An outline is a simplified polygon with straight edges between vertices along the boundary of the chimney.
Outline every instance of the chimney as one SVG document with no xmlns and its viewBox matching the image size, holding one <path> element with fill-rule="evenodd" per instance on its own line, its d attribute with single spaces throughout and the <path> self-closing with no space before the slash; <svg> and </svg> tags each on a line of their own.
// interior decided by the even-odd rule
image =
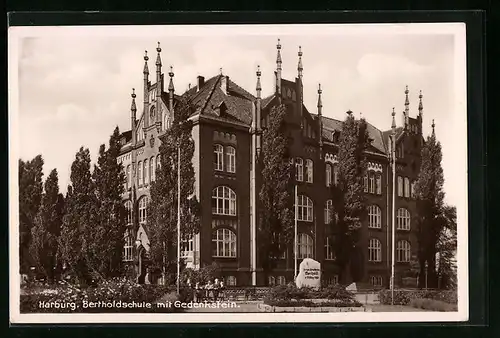
<svg viewBox="0 0 500 338">
<path fill-rule="evenodd" d="M 228 94 L 229 82 L 229 77 L 227 76 L 222 76 L 221 81 L 221 89 L 226 96 Z"/>
<path fill-rule="evenodd" d="M 202 76 L 198 76 L 197 79 L 197 91 L 199 91 L 204 84 L 205 78 Z"/>
</svg>

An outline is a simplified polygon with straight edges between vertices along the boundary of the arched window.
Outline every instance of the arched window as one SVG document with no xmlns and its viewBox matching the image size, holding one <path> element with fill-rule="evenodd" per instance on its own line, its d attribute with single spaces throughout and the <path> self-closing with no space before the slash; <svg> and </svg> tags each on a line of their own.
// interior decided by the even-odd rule
<svg viewBox="0 0 500 338">
<path fill-rule="evenodd" d="M 378 239 L 372 238 L 369 242 L 369 261 L 375 262 L 379 262 L 383 259 L 381 254 L 382 250 L 381 247 L 381 243 Z"/>
<path fill-rule="evenodd" d="M 149 163 L 150 180 L 152 183 L 155 179 L 155 157 L 153 157 L 155 156 L 151 157 Z"/>
<path fill-rule="evenodd" d="M 148 164 L 148 159 L 145 159 L 143 163 L 143 171 L 144 181 L 144 185 L 147 185 L 149 183 L 149 179 L 148 170 L 149 169 Z"/>
<path fill-rule="evenodd" d="M 227 147 L 226 148 L 226 171 L 231 173 L 235 173 L 236 161 L 236 157 L 235 159 L 236 153 L 236 149 L 230 146 L 229 146 Z"/>
<path fill-rule="evenodd" d="M 123 261 L 129 262 L 128 261 L 133 261 L 133 238 L 128 229 L 127 229 L 124 234 L 124 238 L 123 257 Z"/>
<path fill-rule="evenodd" d="M 377 287 L 382 286 L 383 281 L 381 276 L 370 276 L 370 281 L 372 286 L 376 286 Z"/>
<path fill-rule="evenodd" d="M 138 185 L 141 186 L 142 186 L 143 182 L 142 168 L 142 164 L 143 165 L 141 161 L 138 164 Z"/>
<path fill-rule="evenodd" d="M 303 221 L 312 222 L 313 220 L 313 204 L 312 200 L 308 197 L 304 195 L 299 195 L 298 197 L 297 216 L 297 220 L 299 221 Z"/>
<path fill-rule="evenodd" d="M 299 181 L 303 181 L 303 162 L 302 158 L 296 158 L 296 180 Z"/>
<path fill-rule="evenodd" d="M 212 232 L 212 257 L 236 257 L 236 234 L 229 229 L 224 228 L 220 228 Z"/>
<path fill-rule="evenodd" d="M 141 224 L 145 224 L 147 220 L 147 206 L 149 202 L 149 197 L 145 196 L 139 200 L 139 223 Z"/>
<path fill-rule="evenodd" d="M 326 186 L 329 187 L 331 186 L 332 178 L 332 167 L 331 165 L 327 163 L 326 166 L 325 174 L 326 180 Z"/>
<path fill-rule="evenodd" d="M 325 204 L 324 215 L 324 220 L 325 224 L 330 224 L 333 218 L 333 204 L 332 200 L 327 200 Z"/>
<path fill-rule="evenodd" d="M 218 171 L 223 171 L 224 169 L 223 149 L 223 146 L 219 144 L 215 144 L 217 145 L 214 145 L 214 169 Z"/>
<path fill-rule="evenodd" d="M 306 176 L 307 174 L 306 181 L 309 183 L 313 183 L 313 161 L 309 159 L 307 159 L 306 162 Z"/>
<path fill-rule="evenodd" d="M 404 208 L 399 208 L 397 211 L 397 229 L 400 230 L 410 230 L 410 218 L 411 220 L 410 214 L 408 210 Z"/>
<path fill-rule="evenodd" d="M 304 233 L 300 233 L 298 237 L 298 257 L 299 259 L 308 258 L 313 258 L 314 246 L 312 237 L 309 235 Z"/>
<path fill-rule="evenodd" d="M 382 177 L 380 173 L 379 172 L 376 176 L 376 193 L 379 195 L 383 194 L 382 193 Z"/>
<path fill-rule="evenodd" d="M 369 193 L 374 194 L 375 194 L 375 177 L 374 173 L 370 172 L 369 175 Z"/>
<path fill-rule="evenodd" d="M 410 184 L 409 179 L 410 178 L 406 177 L 404 179 L 404 197 L 409 198 L 410 196 Z"/>
<path fill-rule="evenodd" d="M 335 258 L 335 251 L 333 246 L 334 242 L 334 239 L 331 237 L 326 237 L 325 246 L 325 259 L 328 260 L 334 260 Z"/>
<path fill-rule="evenodd" d="M 397 243 L 397 251 L 396 249 L 397 255 L 397 261 L 400 262 L 408 262 L 410 261 L 411 253 L 411 246 L 409 242 L 405 240 L 399 240 Z"/>
<path fill-rule="evenodd" d="M 278 276 L 277 280 L 277 284 L 280 285 L 284 285 L 286 284 L 286 280 L 284 276 Z"/>
<path fill-rule="evenodd" d="M 368 207 L 369 223 L 369 227 L 372 228 L 381 228 L 381 209 L 376 205 L 371 205 Z"/>
<path fill-rule="evenodd" d="M 276 280 L 274 276 L 268 276 L 268 285 L 271 286 L 275 286 L 276 284 Z"/>
<path fill-rule="evenodd" d="M 339 169 L 338 165 L 335 164 L 333 167 L 333 184 L 336 185 L 338 184 L 339 178 Z"/>
<path fill-rule="evenodd" d="M 397 189 L 398 187 L 398 196 L 401 197 L 403 196 L 403 178 L 400 176 L 398 176 L 398 181 L 397 185 L 398 183 Z"/>
<path fill-rule="evenodd" d="M 220 186 L 212 190 L 212 213 L 222 215 L 236 215 L 236 195 L 233 190 L 226 186 Z"/>
<path fill-rule="evenodd" d="M 369 190 L 368 183 L 368 174 L 365 174 L 364 178 L 363 176 L 363 181 L 364 191 L 366 194 Z"/>
<path fill-rule="evenodd" d="M 127 180 L 126 186 L 126 190 L 127 190 L 131 187 L 132 183 L 131 176 L 131 166 L 129 165 L 127 165 L 126 172 L 126 182 Z"/>
<path fill-rule="evenodd" d="M 227 276 L 226 279 L 226 285 L 229 286 L 235 286 L 237 285 L 237 281 L 235 276 Z"/>
<path fill-rule="evenodd" d="M 132 226 L 133 220 L 132 211 L 132 203 L 129 199 L 128 201 L 126 201 L 124 205 L 127 213 L 127 227 L 128 227 Z"/>
</svg>

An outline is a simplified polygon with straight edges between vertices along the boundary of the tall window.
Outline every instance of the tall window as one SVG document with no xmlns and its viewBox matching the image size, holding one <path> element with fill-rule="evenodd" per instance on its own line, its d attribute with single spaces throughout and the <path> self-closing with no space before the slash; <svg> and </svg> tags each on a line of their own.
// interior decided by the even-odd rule
<svg viewBox="0 0 500 338">
<path fill-rule="evenodd" d="M 146 195 L 139 200 L 139 223 L 141 224 L 145 224 L 147 220 L 147 207 L 149 200 L 149 199 Z"/>
<path fill-rule="evenodd" d="M 403 196 L 403 178 L 400 176 L 398 176 L 398 181 L 397 185 L 398 191 L 398 196 L 401 197 Z"/>
<path fill-rule="evenodd" d="M 397 229 L 400 230 L 410 230 L 410 214 L 408 210 L 404 208 L 399 208 L 397 212 Z"/>
<path fill-rule="evenodd" d="M 332 200 L 327 200 L 325 204 L 324 215 L 324 220 L 325 224 L 330 224 L 333 218 L 333 204 Z"/>
<path fill-rule="evenodd" d="M 325 177 L 326 175 L 326 186 L 329 187 L 331 186 L 332 176 L 332 167 L 331 165 L 327 163 L 326 166 Z"/>
<path fill-rule="evenodd" d="M 214 146 L 214 169 L 218 171 L 223 171 L 224 169 L 223 150 L 223 146 L 218 144 L 217 144 L 215 145 Z"/>
<path fill-rule="evenodd" d="M 338 184 L 339 176 L 339 169 L 338 165 L 334 165 L 333 168 L 333 184 L 336 185 Z"/>
<path fill-rule="evenodd" d="M 405 197 L 409 198 L 410 196 L 410 184 L 409 179 L 410 178 L 406 177 L 404 179 L 404 197 Z"/>
<path fill-rule="evenodd" d="M 227 172 L 234 173 L 235 173 L 236 161 L 236 151 L 234 147 L 229 146 L 227 147 L 226 148 L 226 163 L 227 169 L 226 167 Z"/>
<path fill-rule="evenodd" d="M 313 205 L 312 200 L 308 197 L 304 195 L 299 195 L 298 197 L 297 216 L 297 220 L 299 221 L 303 221 L 312 222 L 313 220 Z"/>
<path fill-rule="evenodd" d="M 307 159 L 306 162 L 306 181 L 309 183 L 313 183 L 313 161 L 309 159 Z"/>
<path fill-rule="evenodd" d="M 369 173 L 369 193 L 370 193 L 374 194 L 376 190 L 375 189 L 375 177 L 373 173 Z"/>
<path fill-rule="evenodd" d="M 181 243 L 181 257 L 189 257 L 193 255 L 194 251 L 194 241 L 192 237 L 191 239 L 187 240 L 183 240 Z"/>
<path fill-rule="evenodd" d="M 142 186 L 143 182 L 142 167 L 142 162 L 139 162 L 138 165 L 138 185 L 141 186 Z"/>
<path fill-rule="evenodd" d="M 303 181 L 303 160 L 300 158 L 296 158 L 296 180 L 299 181 Z"/>
<path fill-rule="evenodd" d="M 410 189 L 411 198 L 416 198 L 415 183 L 416 182 L 411 182 Z"/>
<path fill-rule="evenodd" d="M 213 257 L 236 257 L 236 236 L 234 232 L 229 229 L 224 228 L 220 228 L 217 230 L 212 232 L 212 253 Z"/>
<path fill-rule="evenodd" d="M 132 215 L 132 202 L 129 200 L 125 202 L 125 205 L 124 205 L 127 212 L 127 227 L 131 227 L 133 222 L 131 221 L 133 220 Z"/>
<path fill-rule="evenodd" d="M 335 258 L 335 251 L 333 246 L 334 242 L 334 239 L 331 237 L 326 237 L 325 246 L 325 259 L 328 260 L 334 260 Z"/>
<path fill-rule="evenodd" d="M 236 215 L 236 195 L 233 190 L 226 186 L 220 186 L 212 190 L 212 214 L 229 215 Z"/>
<path fill-rule="evenodd" d="M 144 168 L 143 172 L 144 178 L 144 185 L 147 185 L 149 182 L 148 168 L 149 169 L 148 163 L 148 159 L 145 159 L 144 162 Z"/>
<path fill-rule="evenodd" d="M 155 157 L 151 157 L 149 163 L 150 180 L 151 182 L 155 180 L 155 167 L 154 160 L 155 162 Z"/>
<path fill-rule="evenodd" d="M 405 240 L 401 240 L 397 242 L 397 261 L 400 262 L 408 262 L 410 261 L 411 253 L 411 247 L 409 242 Z"/>
<path fill-rule="evenodd" d="M 226 279 L 226 285 L 229 286 L 235 286 L 237 285 L 237 281 L 235 276 L 227 276 Z"/>
<path fill-rule="evenodd" d="M 382 193 L 382 177 L 380 173 L 379 172 L 376 176 L 376 193 L 379 195 L 383 194 Z"/>
<path fill-rule="evenodd" d="M 372 238 L 369 242 L 369 261 L 376 262 L 380 262 L 382 259 L 381 254 L 382 250 L 381 247 L 381 243 L 378 239 Z"/>
<path fill-rule="evenodd" d="M 125 231 L 124 238 L 123 257 L 123 261 L 132 261 L 133 259 L 133 239 L 128 229 Z"/>
<path fill-rule="evenodd" d="M 157 155 L 156 160 L 156 166 L 157 172 L 161 167 L 161 159 L 160 155 Z"/>
<path fill-rule="evenodd" d="M 382 286 L 383 281 L 381 276 L 371 276 L 370 279 L 371 285 L 377 287 Z"/>
<path fill-rule="evenodd" d="M 313 256 L 313 241 L 312 237 L 307 234 L 303 233 L 300 233 L 298 237 L 298 257 L 299 259 L 308 258 L 312 258 Z"/>
<path fill-rule="evenodd" d="M 129 165 L 127 165 L 126 172 L 126 190 L 127 190 L 131 187 L 132 183 L 131 178 L 131 166 Z"/>
<path fill-rule="evenodd" d="M 365 192 L 367 193 L 369 191 L 368 182 L 368 175 L 366 174 L 363 179 L 364 191 Z"/>
<path fill-rule="evenodd" d="M 370 205 L 368 209 L 369 221 L 369 227 L 372 228 L 381 228 L 381 209 L 376 205 Z"/>
</svg>

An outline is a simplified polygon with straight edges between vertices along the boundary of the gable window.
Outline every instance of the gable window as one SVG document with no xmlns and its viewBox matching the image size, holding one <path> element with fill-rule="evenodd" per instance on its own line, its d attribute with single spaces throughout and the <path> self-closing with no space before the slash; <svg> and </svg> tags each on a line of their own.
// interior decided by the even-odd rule
<svg viewBox="0 0 500 338">
<path fill-rule="evenodd" d="M 212 190 L 212 213 L 220 215 L 236 215 L 236 195 L 233 190 L 226 186 L 220 186 Z"/>
<path fill-rule="evenodd" d="M 326 186 L 329 187 L 331 186 L 332 174 L 332 167 L 331 165 L 327 163 L 326 166 L 325 174 L 326 178 Z"/>
<path fill-rule="evenodd" d="M 309 183 L 313 183 L 313 161 L 309 159 L 307 159 L 306 162 L 306 176 L 307 174 L 306 181 Z"/>
<path fill-rule="evenodd" d="M 372 238 L 369 242 L 369 261 L 376 262 L 381 262 L 382 259 L 381 254 L 382 250 L 381 247 L 381 243 L 378 239 Z"/>
<path fill-rule="evenodd" d="M 223 147 L 223 146 L 219 144 L 215 144 L 217 145 L 214 145 L 214 169 L 218 171 L 223 171 L 224 169 Z"/>
<path fill-rule="evenodd" d="M 227 147 L 226 148 L 226 168 L 227 172 L 234 173 L 235 173 L 236 159 L 235 161 L 236 152 L 235 148 L 230 146 L 229 146 Z"/>
<path fill-rule="evenodd" d="M 297 158 L 296 161 L 296 180 L 299 181 L 303 181 L 303 162 L 302 158 Z"/>
<path fill-rule="evenodd" d="M 410 230 L 410 214 L 408 210 L 404 208 L 399 208 L 397 211 L 397 229 L 400 230 Z"/>
<path fill-rule="evenodd" d="M 297 214 L 296 216 L 298 221 L 303 221 L 312 222 L 313 220 L 313 204 L 312 200 L 308 197 L 304 195 L 299 195 L 298 197 Z"/>
<path fill-rule="evenodd" d="M 376 205 L 370 205 L 368 209 L 369 221 L 369 227 L 372 228 L 381 228 L 381 209 Z"/>
</svg>

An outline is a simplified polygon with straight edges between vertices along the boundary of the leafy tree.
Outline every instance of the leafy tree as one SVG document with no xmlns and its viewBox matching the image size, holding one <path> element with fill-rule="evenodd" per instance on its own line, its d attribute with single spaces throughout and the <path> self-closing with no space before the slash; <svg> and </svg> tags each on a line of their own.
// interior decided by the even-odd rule
<svg viewBox="0 0 500 338">
<path fill-rule="evenodd" d="M 367 162 L 365 152 L 371 142 L 367 130 L 367 124 L 364 119 L 356 120 L 350 111 L 343 124 L 339 139 L 338 162 L 338 184 L 331 187 L 333 207 L 336 214 L 331 223 L 330 232 L 335 234 L 335 241 L 336 258 L 341 269 L 340 280 L 345 282 L 346 267 L 350 267 L 351 276 L 355 282 L 362 277 L 358 269 L 361 252 L 358 246 L 359 236 L 359 231 L 367 214 L 363 181 L 367 166 Z"/>
<path fill-rule="evenodd" d="M 89 243 L 88 251 L 92 266 L 96 268 L 103 277 L 111 277 L 120 275 L 124 241 L 124 235 L 126 228 L 126 211 L 121 197 L 124 192 L 125 175 L 122 164 L 117 162 L 120 151 L 120 135 L 119 128 L 116 127 L 109 141 L 109 148 L 106 150 L 104 145 L 100 145 L 98 161 L 94 168 L 93 177 L 95 184 L 98 206 L 97 221 L 95 225 L 92 229 L 88 229 L 87 236 L 92 239 Z"/>
<path fill-rule="evenodd" d="M 165 270 L 166 274 L 175 275 L 177 259 L 177 225 L 178 191 L 177 187 L 178 169 L 178 149 L 180 145 L 180 165 L 181 187 L 180 191 L 181 217 L 181 241 L 187 241 L 200 231 L 200 206 L 194 194 L 195 179 L 193 166 L 194 142 L 191 136 L 193 122 L 187 119 L 195 111 L 190 99 L 184 98 L 176 106 L 173 123 L 163 136 L 159 150 L 161 161 L 161 166 L 156 172 L 156 177 L 150 188 L 151 202 L 148 207 L 148 215 L 147 226 L 151 245 L 150 250 L 151 268 L 153 272 L 161 272 Z"/>
<path fill-rule="evenodd" d="M 94 276 L 99 274 L 98 270 L 92 263 L 90 248 L 96 234 L 92 231 L 99 220 L 98 216 L 99 207 L 95 191 L 95 187 L 90 170 L 90 153 L 88 149 L 81 147 L 76 154 L 74 162 L 72 163 L 70 176 L 71 184 L 68 189 L 66 200 L 65 214 L 63 218 L 63 224 L 59 244 L 61 258 L 75 278 L 82 284 L 89 283 Z"/>
<path fill-rule="evenodd" d="M 45 182 L 45 191 L 42 196 L 41 206 L 38 214 L 36 218 L 35 226 L 31 229 L 32 235 L 32 240 L 30 244 L 30 250 L 31 256 L 36 265 L 38 271 L 42 273 L 48 281 L 53 282 L 60 271 L 57 261 L 58 238 L 60 234 L 64 208 L 64 200 L 63 195 L 59 193 L 58 177 L 57 170 L 53 169 L 49 175 Z"/>
<path fill-rule="evenodd" d="M 262 175 L 262 181 L 259 196 L 259 215 L 258 242 L 260 257 L 260 264 L 263 269 L 266 282 L 268 273 L 275 267 L 276 262 L 275 258 L 280 257 L 286 249 L 286 244 L 293 241 L 294 212 L 293 207 L 293 165 L 290 160 L 289 148 L 290 142 L 286 130 L 285 118 L 286 112 L 284 104 L 272 108 L 270 112 L 269 126 L 263 132 L 262 154 L 259 162 Z"/>
<path fill-rule="evenodd" d="M 456 211 L 456 207 L 444 206 L 442 215 L 440 217 L 443 223 L 443 225 L 437 245 L 438 259 L 438 270 L 437 268 L 438 287 L 442 289 L 455 289 L 457 282 L 456 260 L 457 240 L 457 232 Z"/>
<path fill-rule="evenodd" d="M 31 230 L 34 226 L 41 202 L 43 189 L 43 166 L 44 162 L 41 155 L 38 155 L 30 161 L 19 160 L 19 227 L 20 245 L 19 252 L 21 273 L 26 273 L 31 265 L 32 261 L 29 253 L 29 249 L 31 240 Z"/>
<path fill-rule="evenodd" d="M 443 201 L 444 197 L 443 186 L 444 182 L 443 171 L 441 164 L 442 156 L 441 144 L 437 140 L 433 129 L 432 134 L 427 139 L 421 151 L 421 166 L 418 178 L 415 187 L 417 199 L 417 217 L 420 272 L 419 277 L 419 286 L 425 285 L 425 278 L 427 278 L 427 286 L 431 288 L 437 288 L 436 261 L 436 256 L 439 237 L 444 226 L 443 217 Z"/>
</svg>

